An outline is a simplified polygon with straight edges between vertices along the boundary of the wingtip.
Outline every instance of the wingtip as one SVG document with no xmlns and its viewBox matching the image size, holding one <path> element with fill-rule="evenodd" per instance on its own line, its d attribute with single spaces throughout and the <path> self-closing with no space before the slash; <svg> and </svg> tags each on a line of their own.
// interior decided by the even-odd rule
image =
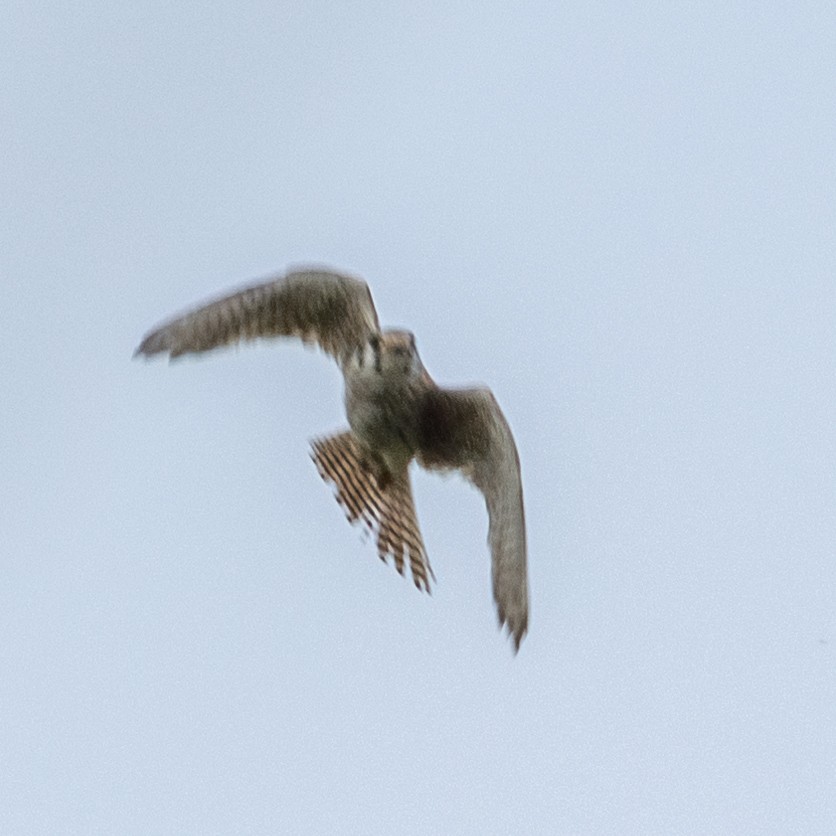
<svg viewBox="0 0 836 836">
<path fill-rule="evenodd" d="M 515 656 L 519 653 L 520 647 L 523 639 L 525 635 L 525 631 L 519 632 L 512 632 L 509 626 L 509 637 L 511 640 L 513 647 L 513 652 Z"/>
<path fill-rule="evenodd" d="M 160 328 L 145 334 L 134 353 L 134 357 L 141 356 L 149 359 L 157 355 L 168 355 L 170 359 L 174 359 L 180 354 L 184 353 L 182 348 L 169 329 L 165 328 Z"/>
<path fill-rule="evenodd" d="M 528 631 L 528 622 L 527 617 L 519 624 L 513 625 L 505 613 L 498 613 L 498 619 L 499 629 L 503 632 L 507 632 L 508 636 L 512 643 L 514 655 L 518 654 L 522 642 Z"/>
<path fill-rule="evenodd" d="M 416 575 L 413 572 L 412 576 L 413 584 L 419 592 L 426 592 L 429 596 L 433 595 L 428 576 L 423 578 Z M 433 582 L 435 578 L 433 574 Z"/>
<path fill-rule="evenodd" d="M 156 334 L 151 334 L 145 338 L 133 352 L 132 359 L 141 358 L 145 360 L 151 360 L 158 356 L 167 356 L 169 361 L 175 360 L 183 354 L 183 351 L 174 348 L 163 340 Z"/>
<path fill-rule="evenodd" d="M 147 359 L 149 359 L 155 354 L 162 350 L 152 344 L 152 340 L 153 334 L 145 336 L 133 352 L 132 359 L 136 359 L 140 357 Z"/>
</svg>

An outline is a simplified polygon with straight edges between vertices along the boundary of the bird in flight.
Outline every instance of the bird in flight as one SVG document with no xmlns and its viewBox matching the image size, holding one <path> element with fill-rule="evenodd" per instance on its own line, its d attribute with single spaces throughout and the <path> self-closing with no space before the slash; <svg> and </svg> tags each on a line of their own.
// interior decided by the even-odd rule
<svg viewBox="0 0 836 836">
<path fill-rule="evenodd" d="M 302 269 L 228 294 L 165 322 L 146 335 L 134 354 L 146 357 L 167 353 L 171 359 L 258 338 L 297 337 L 307 344 L 316 344 L 339 364 L 345 383 L 344 400 L 349 429 L 312 441 L 312 457 L 322 478 L 334 486 L 336 497 L 351 523 L 361 523 L 373 534 L 381 560 L 391 557 L 399 574 L 408 562 L 415 587 L 429 591 L 432 573 L 415 511 L 408 468 L 413 459 L 428 470 L 458 470 L 483 493 L 488 511 L 493 593 L 500 627 L 506 626 L 517 651 L 528 626 L 528 602 L 525 523 L 519 459 L 512 432 L 492 392 L 486 388 L 451 389 L 437 386 L 419 359 L 413 334 L 405 330 L 381 329 L 369 288 L 361 279 L 322 269 Z"/>
</svg>

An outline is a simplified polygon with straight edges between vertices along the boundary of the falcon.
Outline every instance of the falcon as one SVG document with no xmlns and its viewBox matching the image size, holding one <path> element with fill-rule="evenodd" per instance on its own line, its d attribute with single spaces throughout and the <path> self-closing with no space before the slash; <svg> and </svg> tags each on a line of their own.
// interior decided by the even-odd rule
<svg viewBox="0 0 836 836">
<path fill-rule="evenodd" d="M 423 367 L 412 332 L 381 328 L 368 285 L 358 278 L 322 269 L 300 269 L 226 295 L 173 318 L 146 334 L 134 356 L 168 355 L 172 359 L 258 338 L 298 337 L 306 344 L 316 344 L 339 364 L 345 382 L 344 400 L 349 429 L 312 441 L 312 458 L 322 478 L 334 487 L 336 498 L 352 524 L 359 523 L 372 533 L 381 560 L 391 557 L 398 572 L 403 575 L 407 562 L 416 588 L 429 592 L 432 573 L 416 515 L 408 470 L 413 459 L 428 470 L 459 471 L 483 494 L 488 512 L 493 591 L 500 627 L 507 627 L 516 652 L 528 628 L 528 602 L 525 523 L 519 458 L 512 432 L 492 392 L 486 388 L 447 388 L 438 386 Z"/>
</svg>

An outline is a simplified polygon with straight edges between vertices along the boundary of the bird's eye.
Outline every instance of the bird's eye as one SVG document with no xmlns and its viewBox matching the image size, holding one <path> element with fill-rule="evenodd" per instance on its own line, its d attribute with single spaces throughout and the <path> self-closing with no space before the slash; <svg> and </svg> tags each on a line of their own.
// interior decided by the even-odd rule
<svg viewBox="0 0 836 836">
<path fill-rule="evenodd" d="M 377 353 L 380 347 L 380 339 L 378 335 L 372 335 L 369 339 L 369 343 L 374 352 Z"/>
</svg>

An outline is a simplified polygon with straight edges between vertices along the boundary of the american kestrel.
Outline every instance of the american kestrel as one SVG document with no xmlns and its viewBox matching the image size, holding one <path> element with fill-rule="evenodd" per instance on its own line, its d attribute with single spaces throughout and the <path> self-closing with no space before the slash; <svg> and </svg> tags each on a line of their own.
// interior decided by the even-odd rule
<svg viewBox="0 0 836 836">
<path fill-rule="evenodd" d="M 408 469 L 413 458 L 426 469 L 458 470 L 483 493 L 488 511 L 493 590 L 500 626 L 506 625 L 517 650 L 527 630 L 528 608 L 525 524 L 519 458 L 510 428 L 492 392 L 486 388 L 447 389 L 437 386 L 419 359 L 413 334 L 403 330 L 381 330 L 368 285 L 360 279 L 325 270 L 307 268 L 237 291 L 163 323 L 145 336 L 134 356 L 168 353 L 171 358 L 202 352 L 244 340 L 274 337 L 299 337 L 307 344 L 315 343 L 339 363 L 345 382 L 344 399 L 349 430 L 312 441 L 312 457 L 322 478 L 335 486 L 336 497 L 351 523 L 361 522 L 376 539 L 378 555 L 385 562 L 390 554 L 400 574 L 407 559 L 415 586 L 428 591 L 432 573 L 416 516 Z"/>
</svg>

